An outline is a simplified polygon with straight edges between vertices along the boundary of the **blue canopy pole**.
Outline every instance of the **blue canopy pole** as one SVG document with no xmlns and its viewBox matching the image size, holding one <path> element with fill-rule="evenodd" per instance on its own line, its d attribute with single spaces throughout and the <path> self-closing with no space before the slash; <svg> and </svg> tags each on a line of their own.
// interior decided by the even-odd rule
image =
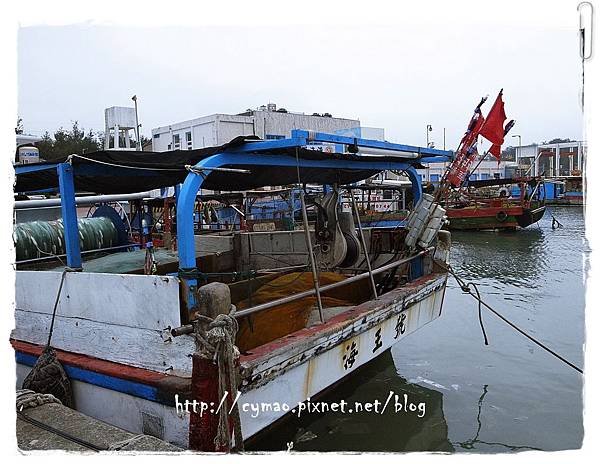
<svg viewBox="0 0 600 464">
<path fill-rule="evenodd" d="M 178 199 L 180 194 L 181 186 L 183 184 L 176 184 L 174 187 L 174 191 L 175 203 L 177 204 Z"/>
<path fill-rule="evenodd" d="M 76 208 L 73 169 L 72 165 L 68 163 L 61 163 L 57 165 L 57 170 L 59 181 L 59 185 L 65 242 L 65 247 L 67 258 L 67 266 L 74 269 L 82 269 L 82 263 L 77 220 L 77 212 Z"/>
<path fill-rule="evenodd" d="M 413 208 L 422 196 L 422 184 L 421 177 L 413 166 L 409 166 L 404 170 L 408 176 L 412 184 L 413 202 Z"/>
<path fill-rule="evenodd" d="M 195 165 L 196 170 L 215 168 L 236 165 L 246 168 L 250 166 L 296 167 L 299 161 L 300 168 L 335 169 L 366 170 L 403 170 L 407 172 L 413 184 L 413 194 L 416 200 L 420 199 L 421 191 L 421 182 L 416 170 L 405 161 L 364 161 L 337 159 L 301 159 L 297 161 L 295 157 L 275 154 L 246 153 L 239 151 L 235 153 L 224 153 L 216 154 L 204 159 Z M 194 293 L 198 283 L 195 275 L 196 269 L 196 254 L 194 238 L 193 214 L 196 196 L 204 181 L 204 174 L 190 172 L 183 183 L 178 199 L 177 210 L 177 236 L 180 277 L 189 285 L 189 292 L 187 296 L 188 308 L 192 308 L 195 304 Z"/>
</svg>

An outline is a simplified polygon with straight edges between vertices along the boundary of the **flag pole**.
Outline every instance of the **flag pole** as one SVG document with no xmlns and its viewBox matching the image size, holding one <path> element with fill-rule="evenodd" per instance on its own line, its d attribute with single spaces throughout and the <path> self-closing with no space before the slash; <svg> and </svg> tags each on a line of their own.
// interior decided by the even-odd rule
<svg viewBox="0 0 600 464">
<path fill-rule="evenodd" d="M 461 183 L 461 188 L 465 186 L 466 183 L 468 183 L 469 177 L 474 173 L 481 163 L 489 153 L 489 148 L 482 156 L 477 164 L 474 169 L 470 171 L 463 181 L 462 185 Z M 510 130 L 511 130 L 515 123 L 515 120 L 510 120 L 507 124 L 504 129 L 504 136 L 506 136 Z M 500 162 L 500 160 L 497 161 Z"/>
</svg>

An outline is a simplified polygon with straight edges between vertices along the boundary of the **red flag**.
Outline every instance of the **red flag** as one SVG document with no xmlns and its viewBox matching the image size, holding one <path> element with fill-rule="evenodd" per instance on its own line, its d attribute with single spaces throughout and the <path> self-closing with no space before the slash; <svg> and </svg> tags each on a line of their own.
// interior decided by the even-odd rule
<svg viewBox="0 0 600 464">
<path fill-rule="evenodd" d="M 499 160 L 497 161 L 500 161 L 501 153 L 501 145 L 495 144 L 493 144 L 488 151 L 491 154 Z"/>
<path fill-rule="evenodd" d="M 504 103 L 502 100 L 502 90 L 501 90 L 488 115 L 484 123 L 479 132 L 479 134 L 485 138 L 493 144 L 489 151 L 489 153 L 495 156 L 499 161 L 501 146 L 504 141 L 504 137 L 505 133 L 504 128 L 504 123 L 506 119 L 506 115 L 504 109 Z"/>
</svg>

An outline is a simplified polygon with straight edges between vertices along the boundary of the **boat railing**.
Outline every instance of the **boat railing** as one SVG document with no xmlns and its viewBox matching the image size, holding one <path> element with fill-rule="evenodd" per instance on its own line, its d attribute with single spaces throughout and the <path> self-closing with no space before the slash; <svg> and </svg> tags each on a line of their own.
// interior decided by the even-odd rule
<svg viewBox="0 0 600 464">
<path fill-rule="evenodd" d="M 410 262 L 435 250 L 436 246 L 431 246 L 408 257 L 402 258 L 372 270 L 348 278 L 341 281 L 319 287 L 318 293 L 321 293 L 353 283 L 368 278 L 372 275 L 377 275 L 399 266 Z M 288 303 L 312 296 L 317 295 L 317 289 L 312 288 L 305 291 L 301 292 L 282 298 L 261 304 L 235 312 L 233 316 L 238 319 Z M 172 336 L 179 336 L 192 333 L 194 331 L 193 324 L 188 324 L 171 330 Z"/>
</svg>

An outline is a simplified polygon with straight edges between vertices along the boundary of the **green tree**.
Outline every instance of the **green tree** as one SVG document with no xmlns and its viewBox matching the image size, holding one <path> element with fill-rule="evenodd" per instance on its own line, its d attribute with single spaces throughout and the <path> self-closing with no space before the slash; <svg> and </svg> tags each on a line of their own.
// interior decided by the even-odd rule
<svg viewBox="0 0 600 464">
<path fill-rule="evenodd" d="M 84 128 L 80 128 L 76 120 L 71 129 L 67 130 L 61 127 L 51 136 L 47 131 L 44 135 L 42 141 L 35 143 L 40 152 L 40 157 L 48 161 L 54 161 L 65 157 L 71 154 L 83 154 L 97 151 L 102 148 L 102 141 L 101 134 L 95 133 L 90 129 L 87 133 Z"/>
<path fill-rule="evenodd" d="M 570 142 L 573 141 L 568 138 L 555 138 L 547 142 L 545 141 L 544 141 L 540 144 L 553 144 Z"/>
</svg>

